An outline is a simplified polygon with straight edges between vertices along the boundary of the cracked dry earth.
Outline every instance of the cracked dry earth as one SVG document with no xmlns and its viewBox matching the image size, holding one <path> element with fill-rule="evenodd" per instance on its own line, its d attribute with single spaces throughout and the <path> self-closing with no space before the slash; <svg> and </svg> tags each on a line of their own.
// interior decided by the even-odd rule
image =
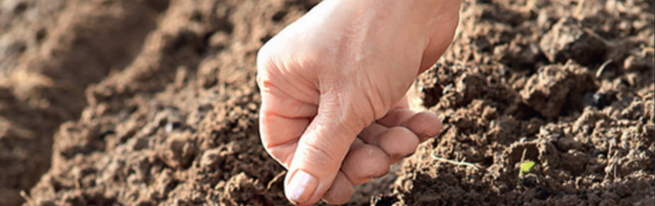
<svg viewBox="0 0 655 206">
<path fill-rule="evenodd" d="M 299 17 L 319 1 L 289 0 L 47 0 L 1 0 L 0 5 L 0 205 L 287 205 L 279 176 L 285 170 L 264 152 L 257 135 L 257 114 L 260 97 L 254 81 L 256 52 L 263 44 L 285 26 Z M 359 186 L 351 205 L 653 205 L 655 193 L 654 56 L 654 2 L 645 0 L 543 0 L 466 0 L 463 7 L 460 28 L 450 49 L 436 65 L 418 78 L 415 87 L 420 106 L 439 115 L 446 126 L 440 136 L 421 145 L 414 155 L 395 167 L 394 173 L 381 180 Z M 521 160 L 537 162 L 531 171 L 519 177 Z"/>
</svg>

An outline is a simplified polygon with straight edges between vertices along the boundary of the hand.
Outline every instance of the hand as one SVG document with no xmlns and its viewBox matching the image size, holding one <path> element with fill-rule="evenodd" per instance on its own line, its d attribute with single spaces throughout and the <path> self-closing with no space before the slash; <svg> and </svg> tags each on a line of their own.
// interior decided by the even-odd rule
<svg viewBox="0 0 655 206">
<path fill-rule="evenodd" d="M 322 198 L 330 204 L 341 204 L 348 201 L 353 192 L 352 186 L 364 183 L 373 178 L 385 175 L 390 165 L 413 153 L 420 142 L 437 135 L 441 126 L 437 117 L 430 113 L 417 113 L 409 110 L 405 94 L 418 74 L 430 67 L 441 55 L 450 43 L 458 23 L 460 0 L 405 0 L 325 0 L 300 19 L 287 27 L 263 46 L 258 55 L 258 84 L 261 90 L 262 102 L 260 113 L 260 132 L 263 145 L 272 156 L 289 170 L 285 180 L 285 193 L 288 199 L 295 204 L 313 204 Z"/>
</svg>

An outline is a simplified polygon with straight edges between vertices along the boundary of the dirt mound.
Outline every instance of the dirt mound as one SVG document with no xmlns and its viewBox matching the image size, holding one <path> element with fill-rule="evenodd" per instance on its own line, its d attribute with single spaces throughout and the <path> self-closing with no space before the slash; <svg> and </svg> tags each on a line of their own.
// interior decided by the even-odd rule
<svg viewBox="0 0 655 206">
<path fill-rule="evenodd" d="M 266 1 L 244 0 L 77 0 L 65 1 L 7 0 L 0 3 L 0 178 L 0 205 L 19 205 L 25 198 L 28 204 L 41 205 L 181 205 L 204 204 L 239 205 L 287 205 L 282 189 L 283 168 L 266 154 L 257 135 L 257 114 L 260 98 L 255 82 L 255 58 L 259 47 L 286 25 L 299 17 L 319 1 L 283 0 Z M 655 187 L 654 62 L 654 4 L 648 1 L 572 1 L 491 1 L 465 1 L 460 29 L 451 48 L 434 68 L 419 77 L 417 84 L 424 107 L 443 118 L 445 127 L 441 136 L 421 145 L 416 154 L 398 166 L 397 176 L 388 176 L 394 183 L 388 187 L 381 182 L 359 188 L 352 205 L 579 205 L 652 205 Z M 537 163 L 529 172 L 519 175 L 521 164 L 529 160 Z"/>
<path fill-rule="evenodd" d="M 286 203 L 277 177 L 284 169 L 270 158 L 260 145 L 256 125 L 259 96 L 254 81 L 256 52 L 264 42 L 312 6 L 312 2 L 274 1 L 265 3 L 236 0 L 232 1 L 182 1 L 160 2 L 144 1 L 139 3 L 149 6 L 157 2 L 168 7 L 158 16 L 155 12 L 156 27 L 149 32 L 140 50 L 120 71 L 113 72 L 96 84 L 89 86 L 85 92 L 87 106 L 77 121 L 63 123 L 54 137 L 52 168 L 32 190 L 27 202 L 35 204 L 145 204 L 194 204 L 212 202 L 245 203 L 269 205 Z M 102 4 L 129 4 L 134 1 L 98 1 Z"/>
<path fill-rule="evenodd" d="M 2 2 L 2 12 L 0 16 L 0 85 L 0 163 L 4 167 L 0 174 L 0 205 L 16 205 L 23 201 L 19 194 L 20 190 L 28 191 L 50 167 L 54 132 L 62 122 L 78 118 L 81 111 L 87 104 L 83 93 L 87 86 L 103 79 L 112 70 L 119 70 L 131 61 L 139 50 L 146 35 L 155 27 L 155 16 L 162 8 L 158 10 L 154 2 L 136 1 L 113 2 L 107 1 L 30 1 L 12 0 Z"/>
<path fill-rule="evenodd" d="M 654 104 L 653 4 L 648 2 L 584 1 L 585 5 L 577 5 L 579 1 L 544 1 L 486 2 L 467 2 L 459 34 L 451 49 L 436 67 L 421 76 L 418 85 L 422 92 L 425 106 L 443 117 L 446 128 L 440 137 L 423 145 L 414 156 L 403 164 L 401 174 L 393 187 L 392 194 L 377 196 L 378 205 L 397 203 L 412 205 L 580 205 L 653 205 L 655 178 L 653 171 L 655 154 L 653 114 Z M 519 176 L 519 169 L 524 161 L 533 161 L 537 163 L 528 173 Z"/>
</svg>

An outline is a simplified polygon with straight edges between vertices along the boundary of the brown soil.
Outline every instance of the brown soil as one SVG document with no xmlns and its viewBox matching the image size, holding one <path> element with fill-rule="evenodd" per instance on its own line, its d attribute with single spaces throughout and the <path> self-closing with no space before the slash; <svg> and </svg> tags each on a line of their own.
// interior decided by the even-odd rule
<svg viewBox="0 0 655 206">
<path fill-rule="evenodd" d="M 257 135 L 257 112 L 260 99 L 254 80 L 256 52 L 263 43 L 318 2 L 301 0 L 67 0 L 0 0 L 0 205 L 19 205 L 23 203 L 38 205 L 183 205 L 206 204 L 235 205 L 285 205 L 280 176 L 285 171 L 264 152 Z M 359 188 L 352 205 L 655 205 L 655 129 L 654 120 L 655 76 L 654 3 L 645 0 L 623 1 L 608 0 L 492 1 L 465 1 L 460 29 L 451 48 L 434 68 L 419 77 L 417 85 L 424 107 L 444 118 L 445 129 L 440 136 L 421 145 L 417 153 L 398 166 L 395 174 Z M 522 160 L 537 162 L 531 171 L 519 177 Z"/>
</svg>

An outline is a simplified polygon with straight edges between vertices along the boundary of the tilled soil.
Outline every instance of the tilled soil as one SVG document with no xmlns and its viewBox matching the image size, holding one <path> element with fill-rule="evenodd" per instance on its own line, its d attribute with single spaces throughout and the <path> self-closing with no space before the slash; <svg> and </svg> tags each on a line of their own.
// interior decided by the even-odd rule
<svg viewBox="0 0 655 206">
<path fill-rule="evenodd" d="M 282 190 L 283 168 L 268 156 L 260 144 L 257 132 L 257 114 L 260 97 L 255 82 L 255 58 L 259 47 L 286 25 L 299 17 L 319 1 L 287 0 L 65 0 L 0 0 L 0 178 L 0 205 L 184 205 L 207 204 L 230 205 L 287 205 Z M 497 1 L 469 0 L 464 3 L 460 28 L 450 49 L 434 67 L 419 77 L 416 86 L 424 108 L 441 116 L 446 127 L 440 136 L 421 145 L 416 154 L 397 166 L 397 172 L 387 177 L 393 184 L 378 181 L 359 187 L 352 205 L 655 205 L 655 127 L 654 123 L 655 74 L 654 3 L 646 0 L 601 0 Z M 528 171 L 519 175 L 519 168 L 529 160 L 537 164 Z"/>
</svg>

